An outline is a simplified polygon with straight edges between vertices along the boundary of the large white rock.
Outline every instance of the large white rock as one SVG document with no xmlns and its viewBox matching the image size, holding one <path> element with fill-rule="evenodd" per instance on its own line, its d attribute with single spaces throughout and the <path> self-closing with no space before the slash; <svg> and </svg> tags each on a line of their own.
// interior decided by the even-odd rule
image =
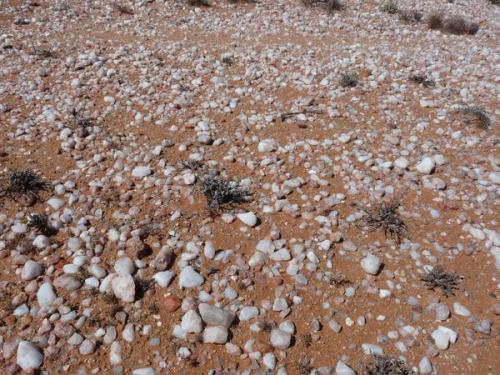
<svg viewBox="0 0 500 375">
<path fill-rule="evenodd" d="M 455 314 L 466 317 L 469 317 L 471 314 L 471 312 L 463 305 L 457 302 L 456 301 L 453 305 L 453 309 Z"/>
<path fill-rule="evenodd" d="M 193 310 L 188 310 L 184 315 L 182 318 L 181 323 L 181 327 L 184 332 L 189 333 L 201 333 L 202 329 L 202 321 L 200 316 Z"/>
<path fill-rule="evenodd" d="M 121 350 L 121 346 L 119 342 L 118 341 L 114 341 L 111 345 L 109 357 L 110 359 L 110 364 L 114 366 L 119 365 L 122 361 Z"/>
<path fill-rule="evenodd" d="M 275 329 L 271 331 L 270 341 L 272 346 L 277 349 L 282 349 L 280 350 L 286 349 L 290 346 L 291 342 L 292 335 L 279 329 Z"/>
<path fill-rule="evenodd" d="M 24 280 L 32 280 L 39 276 L 43 273 L 43 267 L 38 263 L 32 260 L 28 260 L 24 265 L 22 270 L 21 273 L 21 278 Z"/>
<path fill-rule="evenodd" d="M 375 255 L 371 254 L 370 254 L 361 260 L 361 266 L 364 271 L 368 273 L 373 275 L 377 274 L 379 270 L 381 265 L 381 261 L 379 257 Z"/>
<path fill-rule="evenodd" d="M 419 363 L 419 369 L 420 373 L 425 375 L 427 374 L 431 374 L 433 370 L 433 367 L 431 362 L 427 357 L 423 357 Z"/>
<path fill-rule="evenodd" d="M 119 275 L 111 280 L 111 285 L 112 289 L 115 296 L 121 300 L 125 302 L 134 302 L 135 298 L 135 283 L 133 278 L 131 275 L 127 275 Z"/>
<path fill-rule="evenodd" d="M 338 361 L 338 362 L 335 369 L 335 375 L 356 375 L 356 372 L 346 364 L 344 362 L 340 361 Z"/>
<path fill-rule="evenodd" d="M 381 356 L 384 355 L 384 350 L 379 346 L 374 344 L 364 343 L 363 343 L 361 347 L 364 354 L 369 355 L 377 355 Z"/>
<path fill-rule="evenodd" d="M 38 290 L 37 295 L 37 299 L 40 306 L 41 307 L 47 307 L 49 306 L 55 301 L 57 297 L 54 291 L 53 286 L 48 282 L 46 282 L 42 284 Z"/>
<path fill-rule="evenodd" d="M 250 212 L 245 212 L 247 213 L 243 213 L 237 214 L 237 218 L 242 222 L 250 227 L 253 227 L 257 225 L 258 219 L 256 215 L 254 213 Z"/>
<path fill-rule="evenodd" d="M 185 266 L 180 273 L 179 278 L 179 286 L 182 288 L 194 288 L 200 286 L 204 283 L 204 278 L 190 266 Z"/>
<path fill-rule="evenodd" d="M 239 315 L 239 320 L 242 321 L 247 321 L 252 319 L 258 316 L 259 315 L 259 311 L 257 307 L 253 306 L 245 306 L 240 310 Z"/>
<path fill-rule="evenodd" d="M 150 167 L 146 166 L 136 166 L 132 171 L 132 176 L 140 178 L 145 177 L 151 174 L 151 170 Z"/>
<path fill-rule="evenodd" d="M 124 257 L 120 258 L 115 261 L 114 268 L 117 274 L 122 275 L 129 275 L 133 274 L 135 270 L 135 266 L 132 260 L 128 257 Z"/>
<path fill-rule="evenodd" d="M 163 271 L 156 273 L 153 277 L 153 278 L 157 283 L 159 286 L 164 287 L 168 287 L 172 279 L 175 275 L 175 273 L 171 271 Z"/>
<path fill-rule="evenodd" d="M 221 326 L 229 328 L 233 322 L 235 318 L 235 314 L 227 310 L 225 310 L 216 306 L 205 303 L 201 303 L 199 306 L 200 315 L 204 322 L 208 325 L 217 326 Z"/>
<path fill-rule="evenodd" d="M 420 173 L 428 175 L 433 173 L 432 172 L 434 171 L 436 164 L 434 160 L 430 157 L 424 157 L 416 166 L 416 170 Z"/>
<path fill-rule="evenodd" d="M 267 139 L 260 141 L 257 148 L 258 148 L 258 152 L 262 153 L 266 152 L 270 152 L 275 150 L 276 148 L 275 141 L 271 139 Z"/>
<path fill-rule="evenodd" d="M 433 339 L 436 346 L 437 347 L 442 350 L 446 350 L 449 347 L 450 343 L 455 343 L 459 335 L 454 331 L 448 328 L 443 326 L 439 326 L 436 330 L 432 332 L 431 336 Z"/>
<path fill-rule="evenodd" d="M 263 356 L 263 360 L 262 361 L 265 367 L 270 370 L 274 370 L 275 369 L 277 360 L 275 355 L 273 354 L 275 353 L 267 353 Z"/>
<path fill-rule="evenodd" d="M 49 240 L 47 236 L 41 235 L 37 235 L 33 241 L 33 246 L 34 246 L 39 249 L 44 249 L 49 246 Z"/>
<path fill-rule="evenodd" d="M 218 326 L 215 326 L 211 327 L 206 327 L 204 331 L 203 332 L 203 342 L 205 343 L 224 344 L 227 342 L 228 336 L 228 331 L 226 327 Z"/>
<path fill-rule="evenodd" d="M 43 361 L 43 356 L 41 352 L 34 345 L 27 341 L 21 341 L 18 346 L 17 350 L 17 354 L 16 363 L 24 370 L 34 369 L 38 369 L 41 365 Z"/>
<path fill-rule="evenodd" d="M 155 375 L 155 372 L 153 368 L 149 367 L 145 368 L 142 368 L 134 370 L 133 370 L 132 374 L 135 375 Z"/>
</svg>

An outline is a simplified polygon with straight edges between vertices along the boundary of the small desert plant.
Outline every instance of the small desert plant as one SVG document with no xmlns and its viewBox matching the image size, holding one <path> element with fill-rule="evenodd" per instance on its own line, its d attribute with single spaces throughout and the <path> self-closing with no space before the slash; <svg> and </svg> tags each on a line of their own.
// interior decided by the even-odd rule
<svg viewBox="0 0 500 375">
<path fill-rule="evenodd" d="M 398 5 L 394 2 L 390 0 L 386 0 L 388 1 L 385 1 L 380 5 L 379 9 L 381 12 L 385 12 L 391 14 L 396 14 L 398 11 Z"/>
<path fill-rule="evenodd" d="M 408 23 L 416 23 L 420 22 L 423 17 L 423 13 L 417 10 L 411 10 L 407 9 L 405 10 L 399 10 L 398 13 L 400 20 L 401 20 Z"/>
<path fill-rule="evenodd" d="M 459 35 L 467 34 L 472 35 L 476 34 L 479 29 L 479 24 L 474 22 L 467 21 L 463 17 L 455 15 L 444 19 L 441 14 L 436 13 L 429 16 L 428 21 L 428 28 L 435 30 L 441 30 L 452 34 Z"/>
<path fill-rule="evenodd" d="M 307 333 L 302 336 L 302 340 L 305 347 L 309 347 L 311 346 L 313 341 L 312 339 L 312 335 L 309 333 Z"/>
<path fill-rule="evenodd" d="M 95 122 L 91 119 L 87 117 L 83 117 L 79 115 L 76 109 L 73 109 L 71 113 L 73 117 L 75 126 L 79 128 L 83 128 L 84 129 L 95 126 Z"/>
<path fill-rule="evenodd" d="M 200 181 L 200 187 L 207 200 L 209 211 L 213 214 L 217 213 L 222 208 L 225 206 L 230 206 L 235 204 L 247 202 L 250 198 L 250 193 L 239 188 L 235 183 L 229 182 L 214 174 L 206 174 Z"/>
<path fill-rule="evenodd" d="M 403 238 L 408 236 L 407 226 L 401 218 L 400 218 L 398 213 L 399 203 L 383 203 L 378 205 L 372 209 L 365 210 L 365 215 L 361 220 L 362 224 L 372 230 L 382 229 L 386 237 L 390 237 L 395 238 L 399 243 L 402 237 Z"/>
<path fill-rule="evenodd" d="M 441 29 L 443 26 L 443 17 L 441 14 L 437 13 L 434 13 L 430 15 L 427 22 L 428 23 L 428 27 L 433 30 Z"/>
<path fill-rule="evenodd" d="M 434 268 L 421 278 L 427 288 L 433 290 L 437 288 L 441 290 L 443 294 L 447 296 L 454 295 L 454 290 L 459 288 L 458 286 L 462 279 L 462 277 L 456 274 L 447 272 L 440 266 L 433 267 Z"/>
<path fill-rule="evenodd" d="M 450 33 L 458 35 L 464 34 L 475 35 L 479 29 L 479 24 L 472 22 L 466 21 L 463 17 L 459 16 L 453 16 L 445 20 L 444 25 L 444 30 Z"/>
<path fill-rule="evenodd" d="M 305 356 L 301 358 L 301 359 L 297 361 L 296 366 L 299 374 L 302 375 L 309 375 L 313 369 L 311 365 L 311 360 L 309 357 Z"/>
<path fill-rule="evenodd" d="M 188 5 L 201 7 L 202 6 L 206 7 L 210 6 L 210 2 L 209 4 L 208 0 L 187 0 Z"/>
<path fill-rule="evenodd" d="M 340 80 L 339 83 L 342 87 L 346 88 L 347 87 L 354 87 L 358 85 L 359 79 L 357 74 L 356 74 L 347 73 L 342 75 Z"/>
<path fill-rule="evenodd" d="M 491 126 L 491 120 L 488 114 L 482 109 L 478 107 L 470 106 L 468 106 L 461 109 L 461 112 L 472 117 L 477 121 L 478 127 L 485 130 L 490 128 Z"/>
<path fill-rule="evenodd" d="M 367 375 L 411 375 L 412 371 L 406 367 L 405 363 L 401 360 L 394 358 L 386 356 L 375 356 L 371 364 L 366 367 L 366 371 Z"/>
<path fill-rule="evenodd" d="M 30 214 L 27 219 L 27 225 L 28 229 L 33 229 L 42 234 L 47 235 L 52 235 L 54 232 L 54 228 L 52 228 L 49 222 L 49 220 L 48 215 L 44 214 Z"/>
<path fill-rule="evenodd" d="M 421 84 L 426 88 L 431 88 L 435 87 L 435 82 L 431 79 L 430 79 L 423 75 L 417 74 L 410 76 L 410 80 L 413 82 L 420 84 Z"/>
<path fill-rule="evenodd" d="M 187 161 L 183 161 L 180 163 L 181 167 L 194 171 L 197 171 L 205 168 L 205 165 L 200 161 L 194 160 L 191 160 Z"/>
<path fill-rule="evenodd" d="M 33 53 L 33 54 L 41 59 L 47 59 L 54 58 L 56 57 L 56 53 L 51 49 L 42 47 L 41 47 L 34 48 Z"/>
<path fill-rule="evenodd" d="M 49 188 L 50 184 L 32 170 L 27 169 L 25 170 L 15 170 L 9 173 L 8 180 L 8 185 L 5 190 L 6 195 L 14 198 L 23 197 L 28 197 L 35 200 L 35 201 L 40 199 L 39 192 L 43 190 L 47 190 Z"/>
<path fill-rule="evenodd" d="M 121 4 L 116 3 L 112 4 L 113 9 L 117 11 L 119 14 L 120 15 L 134 15 L 134 11 L 130 8 L 122 4 Z"/>
<path fill-rule="evenodd" d="M 325 7 L 327 10 L 332 11 L 340 10 L 343 8 L 343 4 L 338 0 L 302 0 L 302 3 L 306 6 L 310 6 L 308 7 L 320 5 Z"/>
</svg>

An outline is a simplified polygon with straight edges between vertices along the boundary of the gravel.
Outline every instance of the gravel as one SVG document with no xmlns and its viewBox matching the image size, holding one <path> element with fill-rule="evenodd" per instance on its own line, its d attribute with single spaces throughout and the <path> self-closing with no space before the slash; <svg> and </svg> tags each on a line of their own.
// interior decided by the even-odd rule
<svg viewBox="0 0 500 375">
<path fill-rule="evenodd" d="M 397 2 L 403 16 L 418 7 L 425 22 L 411 22 L 378 10 L 379 2 L 346 2 L 338 12 L 287 0 L 248 2 L 212 0 L 210 7 L 190 6 L 187 1 L 67 2 L 3 2 L 0 11 L 0 166 L 0 320 L 1 373 L 14 374 L 31 366 L 34 372 L 141 374 L 217 372 L 362 374 L 372 355 L 403 356 L 409 368 L 420 373 L 478 373 L 496 365 L 495 337 L 500 315 L 497 275 L 500 265 L 500 235 L 497 209 L 500 181 L 497 122 L 498 8 L 484 0 L 445 4 L 439 9 L 447 17 L 458 15 L 481 26 L 475 35 L 457 35 L 429 29 L 426 21 L 437 5 L 429 0 Z M 455 276 L 453 288 L 428 289 L 429 270 L 442 269 Z M 377 206 L 398 207 L 383 213 L 380 225 L 366 226 L 366 214 Z M 343 76 L 356 77 L 357 84 L 345 88 L 340 82 Z"/>
</svg>

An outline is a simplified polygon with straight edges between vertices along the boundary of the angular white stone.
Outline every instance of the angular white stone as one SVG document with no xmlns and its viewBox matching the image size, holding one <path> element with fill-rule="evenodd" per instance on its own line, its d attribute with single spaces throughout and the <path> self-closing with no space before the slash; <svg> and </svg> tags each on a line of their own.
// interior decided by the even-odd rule
<svg viewBox="0 0 500 375">
<path fill-rule="evenodd" d="M 211 327 L 206 327 L 204 331 L 203 332 L 203 342 L 205 343 L 224 344 L 227 342 L 228 336 L 228 332 L 227 328 L 220 326 L 215 326 Z"/>
<path fill-rule="evenodd" d="M 154 275 L 153 278 L 157 283 L 159 286 L 164 287 L 168 287 L 171 281 L 175 275 L 175 273 L 171 271 L 162 271 L 164 272 L 159 272 Z"/>
<path fill-rule="evenodd" d="M 140 178 L 145 177 L 151 174 L 151 170 L 150 167 L 146 166 L 136 166 L 132 171 L 132 176 Z"/>
<path fill-rule="evenodd" d="M 243 213 L 237 214 L 237 218 L 242 222 L 250 227 L 255 227 L 258 221 L 258 220 L 257 216 L 254 213 L 250 212 L 246 212 L 248 213 Z"/>
<path fill-rule="evenodd" d="M 275 329 L 271 331 L 270 341 L 272 346 L 277 349 L 286 349 L 290 346 L 292 335 L 279 329 Z"/>
<path fill-rule="evenodd" d="M 416 170 L 420 173 L 428 175 L 433 173 L 432 172 L 434 171 L 436 164 L 434 160 L 430 157 L 424 157 L 416 166 Z"/>
<path fill-rule="evenodd" d="M 33 241 L 33 246 L 34 246 L 39 249 L 44 249 L 49 246 L 49 242 L 50 244 L 48 237 L 43 235 L 37 235 Z"/>
<path fill-rule="evenodd" d="M 342 361 L 338 361 L 335 370 L 335 375 L 356 375 L 356 372 L 346 364 L 343 362 Z"/>
<path fill-rule="evenodd" d="M 47 307 L 49 306 L 55 301 L 57 297 L 54 291 L 53 286 L 48 282 L 46 282 L 42 284 L 38 290 L 37 295 L 37 299 L 40 306 L 41 307 Z"/>
<path fill-rule="evenodd" d="M 419 363 L 419 369 L 420 373 L 425 375 L 427 374 L 431 374 L 433 369 L 431 361 L 426 357 L 423 357 Z"/>
<path fill-rule="evenodd" d="M 181 327 L 184 332 L 189 333 L 201 333 L 202 331 L 202 321 L 200 316 L 193 310 L 188 310 L 184 315 L 182 318 L 181 323 Z"/>
<path fill-rule="evenodd" d="M 185 266 L 180 273 L 179 278 L 179 286 L 182 288 L 194 288 L 200 286 L 204 283 L 204 278 L 190 266 Z"/>
<path fill-rule="evenodd" d="M 133 370 L 132 374 L 135 375 L 155 375 L 155 372 L 153 368 L 149 367 L 145 368 L 142 368 L 134 370 Z"/>
<path fill-rule="evenodd" d="M 381 261 L 379 257 L 375 255 L 371 254 L 370 254 L 361 260 L 361 266 L 364 271 L 368 273 L 373 275 L 377 274 L 379 270 L 381 265 Z"/>
<path fill-rule="evenodd" d="M 239 315 L 239 320 L 242 321 L 247 321 L 252 319 L 258 316 L 259 315 L 259 311 L 257 307 L 251 306 L 245 306 L 240 310 Z"/>
<path fill-rule="evenodd" d="M 366 343 L 362 344 L 362 350 L 364 354 L 369 355 L 380 355 L 380 356 L 384 354 L 384 352 L 383 350 L 380 346 L 372 344 L 371 344 Z"/>
<path fill-rule="evenodd" d="M 207 325 L 220 326 L 224 327 L 229 328 L 233 322 L 235 318 L 235 314 L 227 310 L 225 310 L 216 306 L 205 303 L 200 303 L 199 308 L 200 314 L 203 320 Z"/>
<path fill-rule="evenodd" d="M 446 327 L 440 326 L 436 330 L 432 332 L 431 336 L 433 339 L 436 346 L 441 350 L 445 350 L 449 347 L 450 343 L 455 343 L 457 339 L 458 335 L 456 332 Z"/>
<path fill-rule="evenodd" d="M 32 280 L 39 276 L 43 273 L 43 267 L 38 263 L 32 260 L 28 260 L 24 265 L 22 270 L 21 273 L 21 278 L 24 280 Z"/>
<path fill-rule="evenodd" d="M 115 296 L 125 302 L 134 302 L 135 298 L 135 283 L 133 277 L 129 275 L 119 275 L 111 280 L 111 285 L 112 289 Z"/>
<path fill-rule="evenodd" d="M 135 270 L 135 266 L 131 259 L 128 257 L 124 257 L 120 258 L 115 261 L 114 268 L 117 274 L 122 275 L 129 275 L 133 274 Z"/>
<path fill-rule="evenodd" d="M 27 341 L 21 341 L 18 346 L 17 351 L 16 363 L 24 370 L 34 369 L 38 369 L 41 365 L 43 361 L 43 356 L 41 352 L 34 345 Z"/>
<path fill-rule="evenodd" d="M 455 314 L 466 317 L 468 317 L 472 314 L 471 313 L 466 307 L 461 304 L 457 302 L 456 301 L 453 305 L 453 309 Z"/>
</svg>

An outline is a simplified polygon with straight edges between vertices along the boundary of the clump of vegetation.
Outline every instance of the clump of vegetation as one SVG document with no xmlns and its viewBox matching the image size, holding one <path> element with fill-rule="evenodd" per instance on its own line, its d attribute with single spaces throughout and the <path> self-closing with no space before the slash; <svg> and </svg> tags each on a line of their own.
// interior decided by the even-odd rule
<svg viewBox="0 0 500 375">
<path fill-rule="evenodd" d="M 367 375 L 411 375 L 412 371 L 407 367 L 403 361 L 399 359 L 386 356 L 375 356 L 372 362 L 366 367 L 366 371 Z"/>
<path fill-rule="evenodd" d="M 351 282 L 346 276 L 339 272 L 340 273 L 332 274 L 326 274 L 325 277 L 326 282 L 335 287 L 336 288 L 348 285 L 352 284 L 351 283 Z"/>
<path fill-rule="evenodd" d="M 50 183 L 45 180 L 32 170 L 28 169 L 24 170 L 15 170 L 9 173 L 8 178 L 8 185 L 5 189 L 4 194 L 15 199 L 21 197 L 27 197 L 34 200 L 40 200 L 39 191 L 47 190 L 50 186 Z"/>
<path fill-rule="evenodd" d="M 491 127 L 491 120 L 487 112 L 486 112 L 481 108 L 472 106 L 468 106 L 461 109 L 461 112 L 472 117 L 475 121 L 479 128 L 487 130 Z"/>
<path fill-rule="evenodd" d="M 181 162 L 181 166 L 186 169 L 188 169 L 194 171 L 200 170 L 204 168 L 206 166 L 200 161 L 194 160 L 191 160 L 187 161 L 183 161 Z"/>
<path fill-rule="evenodd" d="M 453 16 L 445 20 L 444 25 L 444 30 L 450 33 L 457 35 L 467 34 L 472 35 L 476 34 L 479 29 L 479 25 L 478 23 L 466 21 L 463 17 L 459 16 Z"/>
<path fill-rule="evenodd" d="M 440 289 L 443 294 L 447 296 L 454 295 L 454 290 L 458 289 L 459 283 L 462 281 L 462 277 L 454 273 L 446 272 L 441 266 L 435 267 L 429 272 L 424 276 L 421 279 L 426 287 L 431 290 Z"/>
<path fill-rule="evenodd" d="M 129 7 L 126 6 L 122 4 L 115 3 L 113 4 L 112 5 L 113 9 L 116 10 L 119 14 L 120 15 L 134 15 L 134 11 Z"/>
<path fill-rule="evenodd" d="M 86 130 L 91 127 L 95 126 L 95 122 L 91 118 L 85 117 L 83 117 L 79 115 L 76 109 L 73 109 L 71 113 L 73 117 L 75 126 L 78 128 L 81 128 Z"/>
<path fill-rule="evenodd" d="M 200 181 L 200 187 L 207 200 L 210 213 L 215 214 L 221 210 L 224 206 L 230 206 L 241 203 L 248 202 L 250 198 L 251 194 L 247 191 L 240 189 L 235 183 L 227 181 L 215 174 L 206 174 Z"/>
<path fill-rule="evenodd" d="M 188 5 L 201 7 L 202 6 L 206 7 L 210 6 L 210 2 L 209 4 L 208 0 L 187 0 Z"/>
<path fill-rule="evenodd" d="M 399 203 L 383 203 L 377 205 L 374 209 L 365 210 L 365 215 L 362 219 L 362 224 L 366 226 L 371 230 L 382 229 L 386 237 L 390 237 L 394 238 L 400 243 L 401 238 L 408 237 L 407 227 L 403 220 L 400 218 L 398 213 Z"/>
<path fill-rule="evenodd" d="M 302 0 L 303 4 L 308 7 L 315 6 L 319 5 L 324 7 L 328 10 L 333 12 L 334 11 L 340 10 L 343 8 L 343 4 L 338 0 Z"/>
<path fill-rule="evenodd" d="M 492 5 L 500 5 L 500 0 L 489 0 Z"/>
<path fill-rule="evenodd" d="M 41 47 L 37 47 L 33 49 L 33 54 L 41 59 L 46 59 L 55 58 L 56 56 L 56 54 L 52 49 L 48 48 Z"/>
<path fill-rule="evenodd" d="M 426 88 L 433 88 L 435 87 L 435 83 L 434 80 L 428 78 L 424 75 L 417 74 L 415 75 L 410 76 L 410 80 L 413 82 L 423 85 Z"/>
<path fill-rule="evenodd" d="M 442 28 L 443 26 L 443 18 L 442 14 L 438 13 L 434 13 L 430 15 L 428 19 L 428 27 L 433 30 L 437 30 Z"/>
<path fill-rule="evenodd" d="M 347 74 L 343 74 L 339 82 L 340 85 L 345 88 L 348 87 L 355 87 L 358 85 L 359 79 L 358 75 L 354 73 L 345 73 Z"/>
<path fill-rule="evenodd" d="M 44 214 L 30 214 L 27 219 L 27 225 L 28 229 L 33 229 L 40 233 L 48 236 L 54 234 L 54 228 L 50 224 L 48 215 Z"/>
<path fill-rule="evenodd" d="M 302 340 L 304 344 L 305 347 L 309 347 L 311 346 L 313 341 L 312 339 L 312 335 L 309 333 L 307 333 L 302 336 Z"/>
<path fill-rule="evenodd" d="M 298 370 L 299 374 L 304 375 L 309 375 L 313 369 L 313 367 L 311 365 L 311 360 L 309 357 L 305 356 L 298 360 L 296 365 Z"/>
<path fill-rule="evenodd" d="M 417 10 L 412 10 L 407 9 L 403 10 L 399 10 L 398 13 L 400 20 L 401 20 L 408 23 L 417 23 L 421 21 L 423 17 L 423 13 Z"/>
<path fill-rule="evenodd" d="M 381 12 L 385 12 L 391 14 L 395 14 L 397 13 L 399 8 L 398 5 L 394 2 L 390 0 L 386 0 L 388 1 L 384 1 L 380 6 L 379 9 Z"/>
<path fill-rule="evenodd" d="M 431 29 L 444 31 L 452 34 L 459 35 L 467 34 L 472 35 L 476 34 L 479 29 L 479 24 L 474 22 L 467 21 L 462 17 L 457 15 L 449 17 L 445 19 L 443 18 L 442 14 L 436 13 L 430 15 L 428 19 L 428 27 Z"/>
</svg>

